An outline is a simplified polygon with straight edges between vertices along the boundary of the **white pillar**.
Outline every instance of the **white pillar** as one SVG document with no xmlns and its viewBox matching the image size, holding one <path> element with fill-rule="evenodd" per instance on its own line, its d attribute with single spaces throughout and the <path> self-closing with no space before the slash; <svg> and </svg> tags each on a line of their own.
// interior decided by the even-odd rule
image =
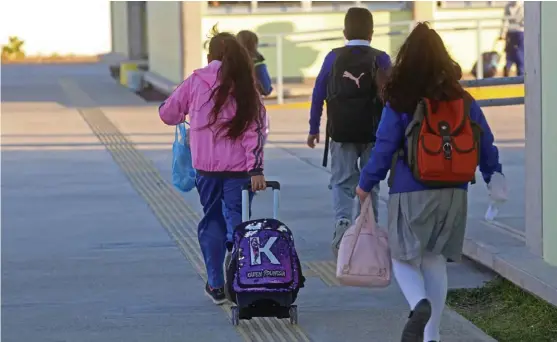
<svg viewBox="0 0 557 342">
<path fill-rule="evenodd" d="M 526 141 L 525 150 L 525 218 L 526 243 L 533 253 L 543 256 L 542 234 L 542 174 L 541 170 L 542 156 L 541 117 L 541 80 L 540 73 L 541 63 L 540 34 L 541 2 L 525 2 L 525 27 L 527 27 L 525 34 L 525 132 Z"/>
<path fill-rule="evenodd" d="M 111 11 L 111 28 L 112 48 L 112 52 L 119 54 L 127 58 L 129 57 L 129 50 L 130 41 L 129 43 L 128 7 L 126 2 L 120 1 L 110 1 Z"/>
<path fill-rule="evenodd" d="M 535 254 L 541 255 L 550 264 L 557 265 L 557 209 L 557 162 L 557 136 L 554 132 L 557 128 L 557 116 L 554 111 L 557 106 L 557 67 L 554 62 L 557 51 L 557 41 L 554 37 L 555 31 L 554 17 L 557 13 L 557 2 L 544 2 L 532 1 L 525 3 L 525 43 L 526 77 L 525 81 L 526 91 L 525 115 L 526 125 L 525 174 L 526 178 L 525 185 L 525 223 L 527 244 Z"/>
<path fill-rule="evenodd" d="M 413 21 L 430 21 L 435 19 L 436 5 L 436 1 L 412 1 L 413 11 Z"/>
<path fill-rule="evenodd" d="M 146 42 L 146 34 L 147 30 L 146 25 L 146 3 L 143 1 L 130 1 L 126 2 L 128 10 L 129 50 L 129 59 L 136 60 L 145 59 L 147 51 Z"/>
<path fill-rule="evenodd" d="M 301 1 L 301 6 L 304 11 L 309 12 L 311 11 L 312 7 L 312 1 L 310 0 L 303 0 L 305 1 Z"/>
<path fill-rule="evenodd" d="M 203 2 L 185 1 L 181 2 L 182 8 L 182 25 L 181 30 L 183 45 L 183 53 L 182 57 L 183 65 L 183 73 L 184 77 L 189 76 L 195 69 L 200 68 L 203 64 L 203 43 L 202 22 L 204 7 Z"/>
</svg>

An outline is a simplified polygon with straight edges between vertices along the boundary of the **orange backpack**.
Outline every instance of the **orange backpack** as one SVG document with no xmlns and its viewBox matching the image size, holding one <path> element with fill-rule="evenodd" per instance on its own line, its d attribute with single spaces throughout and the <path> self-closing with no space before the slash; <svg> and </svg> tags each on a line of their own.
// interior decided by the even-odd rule
<svg viewBox="0 0 557 342">
<path fill-rule="evenodd" d="M 416 179 L 426 185 L 434 187 L 456 186 L 470 182 L 474 183 L 476 169 L 479 163 L 480 151 L 480 140 L 482 132 L 481 127 L 470 119 L 470 107 L 472 100 L 471 95 L 467 94 L 464 98 L 452 101 L 433 101 L 424 98 L 419 102 L 412 119 L 406 130 L 407 150 L 406 161 Z"/>
</svg>

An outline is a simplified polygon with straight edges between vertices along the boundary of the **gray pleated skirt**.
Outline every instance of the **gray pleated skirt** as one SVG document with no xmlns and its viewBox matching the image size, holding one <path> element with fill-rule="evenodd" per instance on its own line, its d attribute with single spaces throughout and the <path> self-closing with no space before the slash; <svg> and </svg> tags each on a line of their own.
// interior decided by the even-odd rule
<svg viewBox="0 0 557 342">
<path fill-rule="evenodd" d="M 443 255 L 455 261 L 460 261 L 461 257 L 467 218 L 467 191 L 462 189 L 447 188 L 441 189 L 392 194 L 390 195 L 388 205 L 388 232 L 392 258 L 404 261 L 411 260 L 421 256 L 424 250 Z"/>
</svg>

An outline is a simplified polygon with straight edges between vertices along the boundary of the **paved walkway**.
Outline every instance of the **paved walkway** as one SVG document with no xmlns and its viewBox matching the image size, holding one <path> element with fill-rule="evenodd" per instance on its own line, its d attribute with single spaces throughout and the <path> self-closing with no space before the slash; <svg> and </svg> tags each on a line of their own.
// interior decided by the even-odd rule
<svg viewBox="0 0 557 342">
<path fill-rule="evenodd" d="M 305 135 L 306 114 L 299 111 L 271 110 L 273 131 L 266 153 L 267 177 L 283 182 L 281 217 L 295 232 L 296 242 L 309 280 L 299 299 L 300 325 L 292 326 L 284 320 L 260 319 L 244 322 L 236 329 L 228 321 L 228 307 L 217 308 L 202 295 L 204 273 L 195 233 L 200 210 L 195 193 L 180 196 L 170 184 L 172 129 L 159 122 L 155 104 L 147 104 L 111 80 L 105 66 L 84 65 L 80 66 L 13 66 L 3 68 L 2 79 L 2 317 L 3 341 L 81 341 L 161 341 L 241 341 L 282 342 L 396 341 L 409 310 L 396 284 L 380 291 L 339 287 L 333 275 L 333 265 L 329 244 L 332 232 L 331 206 L 327 172 L 314 166 L 320 159 L 319 152 L 307 150 L 299 143 Z M 443 341 L 492 341 L 485 334 L 451 310 L 447 310 L 443 322 Z M 451 264 L 450 269 L 450 287 L 476 286 L 491 276 L 466 265 Z M 256 196 L 254 213 L 261 216 L 270 214 L 270 192 Z M 386 215 L 384 202 L 380 208 L 381 221 Z"/>
</svg>

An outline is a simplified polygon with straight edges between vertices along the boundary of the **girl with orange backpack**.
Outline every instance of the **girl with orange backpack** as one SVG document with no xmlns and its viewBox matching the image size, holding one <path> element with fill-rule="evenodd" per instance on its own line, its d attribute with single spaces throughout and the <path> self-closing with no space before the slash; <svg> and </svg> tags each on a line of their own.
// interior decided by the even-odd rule
<svg viewBox="0 0 557 342">
<path fill-rule="evenodd" d="M 493 174 L 502 172 L 498 151 L 489 125 L 480 107 L 459 83 L 462 74 L 459 66 L 450 56 L 440 36 L 425 23 L 419 23 L 403 44 L 397 57 L 391 76 L 384 89 L 385 107 L 378 127 L 376 144 L 367 163 L 361 173 L 357 194 L 363 202 L 373 188 L 390 173 L 390 194 L 388 204 L 388 234 L 394 275 L 412 310 L 402 333 L 402 342 L 440 341 L 440 324 L 447 293 L 447 259 L 460 261 L 467 220 L 467 184 L 475 182 L 475 174 L 478 164 L 486 184 L 490 183 Z"/>
</svg>

